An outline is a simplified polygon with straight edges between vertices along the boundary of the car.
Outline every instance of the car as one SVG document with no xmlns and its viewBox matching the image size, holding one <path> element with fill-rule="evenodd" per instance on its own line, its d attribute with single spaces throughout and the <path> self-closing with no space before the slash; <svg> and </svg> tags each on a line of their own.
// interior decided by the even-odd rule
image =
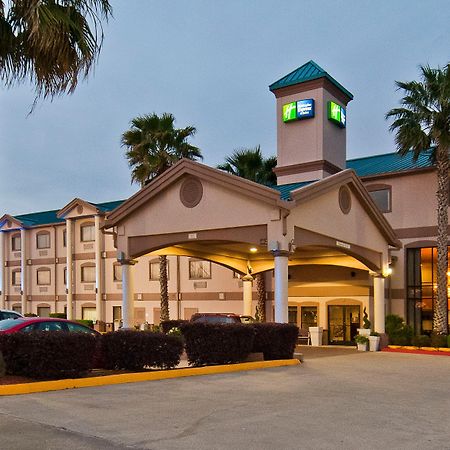
<svg viewBox="0 0 450 450">
<path fill-rule="evenodd" d="M 253 316 L 247 315 L 239 315 L 241 323 L 248 324 L 255 323 L 256 321 L 256 320 Z"/>
<path fill-rule="evenodd" d="M 15 319 L 24 317 L 19 313 L 15 311 L 9 310 L 0 309 L 0 321 L 8 319 Z"/>
<path fill-rule="evenodd" d="M 36 317 L 28 318 L 20 317 L 16 319 L 8 319 L 0 321 L 0 334 L 10 334 L 18 332 L 45 331 L 52 331 L 75 332 L 87 333 L 93 335 L 98 336 L 100 333 L 86 326 L 79 323 L 64 319 Z"/>
<path fill-rule="evenodd" d="M 240 316 L 234 313 L 194 313 L 191 318 L 191 322 L 197 322 L 215 324 L 226 324 L 241 323 Z"/>
</svg>

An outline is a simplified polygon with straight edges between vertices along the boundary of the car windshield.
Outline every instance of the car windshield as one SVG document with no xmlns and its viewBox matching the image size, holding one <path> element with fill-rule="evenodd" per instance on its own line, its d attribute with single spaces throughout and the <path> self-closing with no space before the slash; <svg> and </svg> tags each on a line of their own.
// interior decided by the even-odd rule
<svg viewBox="0 0 450 450">
<path fill-rule="evenodd" d="M 0 330 L 8 330 L 21 323 L 25 322 L 25 319 L 18 318 L 16 319 L 8 319 L 0 321 Z"/>
<path fill-rule="evenodd" d="M 232 317 L 224 316 L 200 316 L 199 318 L 195 319 L 195 321 L 207 323 L 223 323 L 228 324 L 235 323 L 237 322 L 236 318 Z"/>
</svg>

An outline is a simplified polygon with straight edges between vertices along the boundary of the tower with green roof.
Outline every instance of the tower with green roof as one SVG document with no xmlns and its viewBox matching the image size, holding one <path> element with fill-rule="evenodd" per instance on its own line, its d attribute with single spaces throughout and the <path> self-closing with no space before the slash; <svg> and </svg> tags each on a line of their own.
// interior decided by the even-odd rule
<svg viewBox="0 0 450 450">
<path fill-rule="evenodd" d="M 279 185 L 284 184 L 316 180 L 338 172 L 346 168 L 346 106 L 353 99 L 353 95 L 312 60 L 305 64 L 270 85 L 269 88 L 276 98 L 277 130 L 277 166 L 275 170 Z"/>
</svg>

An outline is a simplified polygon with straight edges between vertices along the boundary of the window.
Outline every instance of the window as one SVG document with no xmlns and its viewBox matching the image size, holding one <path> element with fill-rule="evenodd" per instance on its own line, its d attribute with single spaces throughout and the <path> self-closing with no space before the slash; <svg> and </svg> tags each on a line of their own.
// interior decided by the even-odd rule
<svg viewBox="0 0 450 450">
<path fill-rule="evenodd" d="M 47 268 L 37 269 L 37 284 L 40 285 L 50 285 L 51 281 L 51 274 L 50 269 Z"/>
<path fill-rule="evenodd" d="M 67 245 L 67 231 L 68 230 L 64 229 L 62 234 L 63 242 L 63 247 L 66 247 Z"/>
<path fill-rule="evenodd" d="M 17 235 L 13 235 L 11 239 L 11 245 L 12 251 L 21 251 L 21 238 L 20 234 L 15 234 Z"/>
<path fill-rule="evenodd" d="M 95 240 L 95 229 L 93 224 L 86 224 L 81 226 L 81 241 L 84 242 L 91 242 Z"/>
<path fill-rule="evenodd" d="M 45 249 L 50 248 L 50 233 L 48 232 L 41 232 L 36 235 L 36 244 L 38 249 Z"/>
<path fill-rule="evenodd" d="M 65 267 L 63 273 L 64 286 L 65 285 L 67 285 L 67 267 Z"/>
<path fill-rule="evenodd" d="M 317 307 L 315 306 L 311 306 L 307 307 L 301 307 L 301 328 L 305 330 L 309 330 L 309 327 L 316 327 L 317 325 Z"/>
<path fill-rule="evenodd" d="M 380 211 L 384 213 L 391 212 L 392 208 L 391 201 L 391 193 L 392 195 L 391 187 L 386 185 L 374 185 L 366 187 L 372 199 L 380 210 Z"/>
<path fill-rule="evenodd" d="M 297 318 L 298 310 L 297 306 L 288 306 L 288 323 L 291 324 L 297 325 Z"/>
<path fill-rule="evenodd" d="M 120 264 L 115 263 L 113 266 L 113 280 L 119 282 L 123 281 L 122 280 L 122 268 Z"/>
<path fill-rule="evenodd" d="M 82 319 L 85 320 L 90 320 L 95 321 L 96 319 L 96 308 L 94 307 L 82 307 Z"/>
<path fill-rule="evenodd" d="M 81 281 L 84 282 L 88 282 L 92 283 L 95 282 L 95 265 L 90 265 L 88 266 L 82 266 L 81 269 Z"/>
<path fill-rule="evenodd" d="M 155 281 L 160 279 L 160 265 L 159 258 L 158 260 L 154 260 L 150 261 L 149 266 L 149 278 L 151 281 Z M 169 279 L 169 263 L 167 260 L 167 279 Z"/>
<path fill-rule="evenodd" d="M 211 262 L 202 260 L 189 260 L 189 279 L 211 279 Z"/>
<path fill-rule="evenodd" d="M 122 310 L 121 306 L 113 306 L 113 320 L 121 320 L 122 318 Z"/>
<path fill-rule="evenodd" d="M 38 305 L 37 310 L 37 315 L 40 317 L 50 317 L 50 307 L 46 306 L 43 306 L 39 307 Z"/>
<path fill-rule="evenodd" d="M 16 312 L 21 313 L 22 309 L 21 305 L 19 304 L 14 305 L 12 306 L 12 310 Z"/>
<path fill-rule="evenodd" d="M 15 286 L 20 286 L 21 282 L 21 271 L 19 270 L 17 270 L 12 272 L 12 285 Z"/>
</svg>

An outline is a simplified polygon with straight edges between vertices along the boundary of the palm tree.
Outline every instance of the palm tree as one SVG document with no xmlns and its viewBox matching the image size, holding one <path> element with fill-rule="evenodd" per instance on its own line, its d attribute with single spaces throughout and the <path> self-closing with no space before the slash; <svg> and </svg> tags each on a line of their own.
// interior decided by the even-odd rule
<svg viewBox="0 0 450 450">
<path fill-rule="evenodd" d="M 243 148 L 235 150 L 232 155 L 225 158 L 225 163 L 217 166 L 217 168 L 233 174 L 261 184 L 270 185 L 275 185 L 277 180 L 273 170 L 276 166 L 277 160 L 275 156 L 264 158 L 259 145 L 253 148 Z M 266 322 L 265 306 L 266 298 L 266 293 L 264 273 L 257 273 L 255 278 L 257 289 L 257 299 L 256 316 L 259 321 Z"/>
<path fill-rule="evenodd" d="M 225 163 L 217 166 L 217 168 L 227 172 L 261 184 L 270 185 L 275 185 L 277 181 L 275 173 L 273 171 L 276 165 L 277 161 L 275 156 L 264 158 L 259 145 L 253 148 L 243 148 L 235 150 L 232 155 L 225 158 Z"/>
<path fill-rule="evenodd" d="M 434 69 L 427 66 L 421 66 L 421 81 L 401 82 L 396 82 L 397 87 L 403 91 L 405 95 L 401 101 L 402 107 L 391 109 L 385 117 L 394 119 L 389 131 L 396 131 L 395 139 L 399 155 L 403 156 L 412 151 L 415 161 L 423 152 L 429 152 L 430 157 L 436 166 L 438 187 L 437 192 L 437 223 L 438 227 L 437 246 L 437 298 L 434 309 L 433 320 L 433 331 L 437 334 L 448 334 L 448 294 L 447 290 L 448 252 L 448 216 L 449 182 L 450 119 L 450 63 L 443 68 Z"/>
<path fill-rule="evenodd" d="M 141 188 L 181 159 L 185 158 L 193 160 L 202 159 L 200 149 L 188 143 L 188 139 L 196 134 L 196 129 L 191 126 L 180 129 L 174 127 L 175 117 L 169 113 L 164 113 L 161 117 L 154 113 L 149 115 L 139 116 L 131 120 L 131 129 L 123 133 L 121 140 L 122 145 L 128 148 L 126 155 L 129 165 L 132 170 L 131 181 L 140 184 Z M 167 277 L 167 257 L 163 254 L 160 258 L 161 321 L 169 320 L 169 307 Z"/>
<path fill-rule="evenodd" d="M 86 78 L 98 57 L 103 39 L 102 20 L 107 20 L 113 12 L 108 0 L 34 0 L 29 1 L 13 0 L 6 2 L 0 0 L 0 78 L 8 86 L 29 80 L 35 85 L 37 98 L 41 97 L 45 98 L 75 91 L 79 78 Z"/>
</svg>

